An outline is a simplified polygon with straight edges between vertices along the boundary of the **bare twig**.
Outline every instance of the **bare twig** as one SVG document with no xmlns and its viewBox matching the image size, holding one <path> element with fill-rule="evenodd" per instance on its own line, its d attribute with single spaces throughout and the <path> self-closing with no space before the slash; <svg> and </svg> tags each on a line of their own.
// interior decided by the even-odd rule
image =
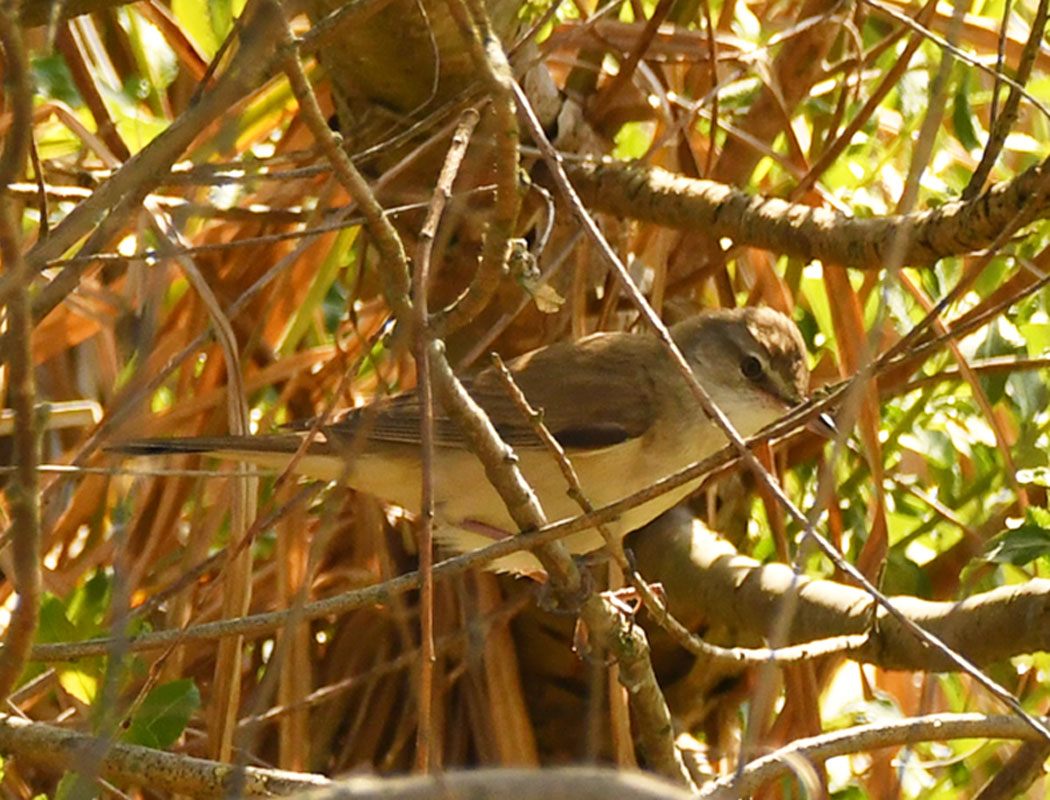
<svg viewBox="0 0 1050 800">
<path fill-rule="evenodd" d="M 963 200 L 971 200 L 980 193 L 1000 153 L 1012 126 L 1018 118 L 1020 101 L 1022 94 L 1018 87 L 1027 83 L 1046 32 L 1050 0 L 1040 0 L 1015 75 L 1016 84 L 1011 86 L 1008 96 L 1000 112 L 996 115 L 980 162 L 974 171 L 968 184 L 961 194 Z M 1001 83 L 1001 68 L 996 70 L 996 87 Z M 1004 16 L 1004 35 L 1007 24 Z"/>
<path fill-rule="evenodd" d="M 965 603 L 930 603 L 906 597 L 894 597 L 895 604 L 937 630 L 952 628 L 946 637 L 966 643 L 974 659 L 982 663 L 1050 647 L 1050 640 L 1039 626 L 1020 629 L 1019 621 L 1046 616 L 1050 582 L 1035 578 L 1018 587 L 1003 587 L 969 597 Z M 764 634 L 766 620 L 780 602 L 783 588 L 791 581 L 791 568 L 781 564 L 762 565 L 737 555 L 729 544 L 711 535 L 705 551 L 707 560 L 724 559 L 727 569 L 715 574 L 701 562 L 696 567 L 695 593 L 690 602 L 717 617 L 732 618 L 737 629 Z M 870 628 L 870 603 L 861 589 L 823 581 L 820 586 L 807 588 L 796 619 L 796 629 L 828 632 L 830 627 L 849 636 Z M 155 631 L 132 638 L 128 643 L 129 653 L 156 650 L 176 644 L 192 644 L 238 634 L 248 637 L 268 636 L 285 625 L 291 612 L 284 610 L 195 625 L 183 629 Z M 609 507 L 590 515 L 533 532 L 510 537 L 488 547 L 435 564 L 435 578 L 444 580 L 495 559 L 571 533 L 593 527 L 598 519 L 611 520 L 623 510 Z M 865 647 L 851 652 L 851 657 L 893 669 L 948 669 L 952 664 L 887 624 L 886 620 L 869 633 Z M 390 604 L 395 596 L 420 588 L 420 574 L 414 571 L 382 583 L 305 604 L 301 613 L 304 620 L 343 615 L 356 608 Z M 105 654 L 112 643 L 107 637 L 78 642 L 35 645 L 30 659 L 43 662 L 69 661 Z M 967 637 L 976 608 L 986 609 L 984 628 L 996 632 L 997 636 Z M 745 583 L 751 592 L 740 601 L 734 600 L 743 580 L 754 573 Z"/>
<path fill-rule="evenodd" d="M 468 109 L 457 128 L 439 177 L 421 232 L 413 284 L 414 326 L 415 333 L 414 356 L 417 367 L 417 390 L 421 411 L 421 441 L 422 495 L 418 527 L 419 571 L 421 575 L 420 612 L 422 652 L 419 689 L 419 721 L 417 729 L 417 766 L 421 772 L 429 772 L 431 768 L 431 749 L 435 740 L 432 728 L 433 672 L 436 659 L 434 637 L 433 534 L 434 506 L 434 413 L 430 366 L 427 352 L 433 333 L 430 323 L 427 296 L 433 244 L 444 209 L 451 195 L 453 184 L 467 150 L 471 135 L 479 120 L 477 112 Z"/>
<path fill-rule="evenodd" d="M 272 8 L 273 13 L 280 15 L 280 41 L 284 55 L 282 65 L 299 106 L 304 121 L 333 168 L 336 177 L 353 199 L 365 217 L 367 229 L 382 259 L 382 265 L 379 271 L 391 309 L 399 320 L 408 323 L 412 318 L 410 293 L 411 285 L 406 253 L 399 235 L 368 185 L 341 145 L 341 137 L 330 129 L 303 68 L 292 32 L 284 19 L 280 4 L 272 0 L 263 4 Z"/>
<path fill-rule="evenodd" d="M 989 246 L 1022 208 L 1030 218 L 1046 218 L 1049 208 L 1045 198 L 1036 196 L 1038 185 L 1050 169 L 1049 164 L 1036 165 L 1013 179 L 992 186 L 976 200 L 947 202 L 935 209 L 916 211 L 904 216 L 892 214 L 869 219 L 849 217 L 836 211 L 748 193 L 716 181 L 686 178 L 663 170 L 612 163 L 575 163 L 565 166 L 582 196 L 594 210 L 684 230 L 704 229 L 710 236 L 730 238 L 736 245 L 748 245 L 791 256 L 865 270 L 882 270 L 890 244 L 906 224 L 910 224 L 902 261 L 912 267 L 927 267 L 946 257 L 970 253 Z"/>
<path fill-rule="evenodd" d="M 535 547 L 534 552 L 548 574 L 551 584 L 568 601 L 578 605 L 580 619 L 586 626 L 591 638 L 601 644 L 618 662 L 620 680 L 628 692 L 638 731 L 640 748 L 654 770 L 674 781 L 692 787 L 692 779 L 675 745 L 670 714 L 650 662 L 648 644 L 641 630 L 627 621 L 609 603 L 587 588 L 576 565 L 559 542 Z M 503 500 L 509 513 L 521 531 L 542 529 L 547 520 L 535 494 L 524 479 L 511 450 L 501 439 L 491 423 L 453 374 L 437 341 L 430 345 L 435 385 L 448 413 L 458 424 L 473 451 L 483 463 L 486 475 Z"/>
<path fill-rule="evenodd" d="M 439 335 L 446 335 L 471 321 L 489 302 L 499 285 L 510 253 L 511 241 L 520 205 L 518 182 L 518 131 L 515 114 L 513 88 L 513 76 L 500 42 L 491 29 L 485 5 L 477 0 L 446 0 L 449 9 L 469 47 L 473 61 L 488 92 L 495 121 L 494 140 L 496 144 L 492 159 L 496 172 L 496 192 L 476 275 L 465 291 L 448 306 L 433 315 L 432 324 Z"/>
</svg>

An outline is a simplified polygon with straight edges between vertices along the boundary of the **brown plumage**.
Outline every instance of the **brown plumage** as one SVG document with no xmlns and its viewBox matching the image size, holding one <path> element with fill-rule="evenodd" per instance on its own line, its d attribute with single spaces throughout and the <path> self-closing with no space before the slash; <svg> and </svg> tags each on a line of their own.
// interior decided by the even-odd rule
<svg viewBox="0 0 1050 800">
<path fill-rule="evenodd" d="M 532 406 L 542 410 L 544 423 L 566 449 L 594 506 L 618 500 L 718 450 L 726 440 L 699 409 L 689 387 L 658 340 L 650 334 L 598 333 L 575 342 L 562 342 L 523 355 L 508 365 Z M 705 312 L 674 325 L 670 332 L 696 375 L 742 435 L 750 435 L 771 422 L 804 397 L 808 381 L 804 344 L 791 320 L 767 307 Z M 420 478 L 418 458 L 420 410 L 414 391 L 341 413 L 312 446 L 295 471 L 322 480 L 344 479 L 349 485 L 414 511 L 418 509 Z M 437 408 L 435 482 L 441 540 L 460 552 L 488 544 L 500 531 L 513 533 L 513 524 L 454 423 Z M 464 382 L 472 396 L 485 410 L 505 441 L 517 450 L 522 470 L 552 521 L 578 513 L 556 465 L 491 368 Z M 203 452 L 281 469 L 301 443 L 303 433 L 270 436 L 155 439 L 127 442 L 113 449 L 126 453 Z M 696 487 L 694 482 L 627 512 L 610 526 L 622 535 L 654 518 Z M 539 562 L 524 552 L 495 562 L 494 569 L 534 572 Z M 587 531 L 568 538 L 570 549 L 581 553 L 602 546 L 597 531 Z"/>
</svg>

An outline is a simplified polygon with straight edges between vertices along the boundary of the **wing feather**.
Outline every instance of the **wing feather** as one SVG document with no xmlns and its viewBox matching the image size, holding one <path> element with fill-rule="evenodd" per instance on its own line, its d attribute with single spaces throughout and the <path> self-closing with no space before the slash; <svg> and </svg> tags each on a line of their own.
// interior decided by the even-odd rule
<svg viewBox="0 0 1050 800">
<path fill-rule="evenodd" d="M 621 333 L 590 336 L 575 343 L 559 343 L 517 358 L 510 365 L 511 372 L 531 405 L 542 412 L 544 424 L 565 448 L 576 451 L 599 449 L 644 435 L 653 425 L 658 399 L 650 376 L 653 359 L 664 357 L 655 339 L 649 336 Z M 418 445 L 421 410 L 415 392 L 408 392 L 347 412 L 326 429 L 330 439 L 346 444 L 363 439 Z M 469 393 L 486 412 L 506 442 L 516 448 L 534 449 L 543 447 L 532 426 L 511 399 L 493 367 L 464 382 Z M 439 406 L 435 409 L 435 444 L 446 447 L 462 447 L 465 443 L 461 431 Z"/>
</svg>

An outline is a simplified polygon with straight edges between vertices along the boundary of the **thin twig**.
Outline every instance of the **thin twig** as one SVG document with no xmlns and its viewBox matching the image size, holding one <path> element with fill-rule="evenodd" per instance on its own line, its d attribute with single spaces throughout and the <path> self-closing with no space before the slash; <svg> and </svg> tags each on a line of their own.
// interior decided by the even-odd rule
<svg viewBox="0 0 1050 800">
<path fill-rule="evenodd" d="M 420 235 L 413 282 L 414 327 L 415 337 L 413 352 L 417 370 L 417 390 L 421 411 L 421 445 L 422 493 L 418 529 L 419 570 L 422 581 L 420 597 L 420 615 L 422 654 L 419 677 L 419 718 L 417 730 L 416 764 L 419 771 L 426 773 L 432 769 L 432 748 L 436 738 L 432 729 L 433 687 L 433 672 L 436 660 L 434 635 L 433 528 L 435 502 L 434 491 L 434 408 L 429 359 L 427 353 L 433 334 L 429 316 L 427 295 L 433 243 L 446 205 L 452 193 L 452 187 L 465 155 L 472 134 L 480 119 L 478 113 L 471 109 L 464 113 L 452 139 Z"/>
<path fill-rule="evenodd" d="M 695 795 L 645 773 L 594 766 L 584 767 L 577 766 L 537 769 L 515 768 L 488 768 L 452 771 L 436 776 L 410 776 L 395 778 L 355 777 L 334 784 L 331 788 L 314 792 L 302 800 L 448 800 L 469 798 L 473 800 L 551 800 L 555 798 L 570 798 L 577 800 L 695 800 Z"/>
<path fill-rule="evenodd" d="M 1021 93 L 1016 85 L 1011 85 L 1010 91 L 1000 113 L 994 115 L 994 121 L 980 162 L 972 174 L 969 182 L 961 194 L 962 199 L 969 200 L 979 195 L 1000 153 L 1012 126 L 1018 118 Z M 1015 82 L 1022 86 L 1027 83 L 1046 32 L 1050 0 L 1040 0 L 1015 73 Z M 1002 38 L 1006 35 L 1009 4 L 1006 3 L 1003 10 Z M 996 90 L 1001 85 L 1002 57 L 1000 53 L 996 71 Z"/>
<path fill-rule="evenodd" d="M 553 542 L 533 548 L 557 593 L 568 602 L 579 608 L 579 617 L 591 637 L 616 659 L 619 666 L 618 678 L 627 691 L 636 724 L 640 749 L 652 768 L 669 779 L 689 787 L 693 786 L 692 778 L 674 741 L 672 720 L 650 660 L 648 642 L 639 628 L 626 620 L 610 603 L 590 590 L 564 545 Z M 483 464 L 487 478 L 500 495 L 519 531 L 538 530 L 546 525 L 545 515 L 535 494 L 524 478 L 511 448 L 502 441 L 492 424 L 454 375 L 438 341 L 430 345 L 435 384 L 446 410 L 462 431 L 470 448 Z M 525 538 L 519 534 L 509 540 Z"/>
<path fill-rule="evenodd" d="M 990 67 L 978 58 L 967 53 L 915 20 L 891 6 L 877 0 L 860 0 L 865 4 L 909 27 L 948 53 L 975 68 L 988 74 L 1010 86 L 1031 103 L 1046 118 L 1050 119 L 1050 108 L 1033 95 L 1019 82 Z"/>
<path fill-rule="evenodd" d="M 499 286 L 510 253 L 511 241 L 520 206 L 518 182 L 519 157 L 518 146 L 518 131 L 514 106 L 513 75 L 499 41 L 493 32 L 483 3 L 472 0 L 446 0 L 449 10 L 469 48 L 472 59 L 488 92 L 494 117 L 495 130 L 492 136 L 496 149 L 491 157 L 496 170 L 495 195 L 476 274 L 467 289 L 448 306 L 434 314 L 431 323 L 438 335 L 447 335 L 468 323 L 487 305 Z"/>
<path fill-rule="evenodd" d="M 310 84 L 297 51 L 293 35 L 282 15 L 280 41 L 285 56 L 282 65 L 300 109 L 304 121 L 333 168 L 335 176 L 353 199 L 365 217 L 367 229 L 380 255 L 382 263 L 379 271 L 387 299 L 396 317 L 407 324 L 412 318 L 410 294 L 411 288 L 407 258 L 402 241 L 368 184 L 341 145 L 341 137 L 331 129 Z M 281 14 L 280 5 L 273 0 L 267 0 L 266 5 L 272 5 L 276 13 Z"/>
</svg>

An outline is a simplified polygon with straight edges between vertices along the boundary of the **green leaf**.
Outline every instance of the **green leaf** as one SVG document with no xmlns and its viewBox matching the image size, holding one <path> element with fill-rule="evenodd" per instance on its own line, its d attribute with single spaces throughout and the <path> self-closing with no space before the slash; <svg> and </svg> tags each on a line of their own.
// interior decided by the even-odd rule
<svg viewBox="0 0 1050 800">
<path fill-rule="evenodd" d="M 78 624 L 79 620 L 70 620 L 70 604 L 65 603 L 60 599 L 47 593 L 41 602 L 40 611 L 40 621 L 37 629 L 36 638 L 38 643 L 51 643 L 79 641 L 95 633 L 95 626 Z M 66 692 L 82 703 L 91 704 L 97 695 L 102 667 L 102 659 L 90 658 L 68 665 L 55 665 L 59 683 Z M 73 594 L 89 592 L 92 583 L 90 580 L 87 585 Z"/>
<path fill-rule="evenodd" d="M 56 669 L 59 683 L 67 693 L 85 705 L 91 705 L 97 697 L 100 682 L 98 676 L 88 669 L 77 667 L 67 668 L 61 667 Z"/>
<path fill-rule="evenodd" d="M 40 606 L 39 622 L 36 637 L 38 643 L 49 643 L 73 641 L 77 639 L 76 628 L 67 616 L 65 607 L 61 600 L 53 595 L 45 594 Z"/>
<path fill-rule="evenodd" d="M 199 709 L 201 704 L 199 690 L 191 679 L 181 679 L 154 687 L 132 715 L 131 721 L 122 738 L 126 742 L 163 750 L 170 747 L 181 735 L 193 714 Z"/>
<path fill-rule="evenodd" d="M 208 57 L 213 57 L 218 48 L 219 44 L 210 20 L 206 0 L 172 0 L 172 11 L 182 31 L 190 37 L 200 49 L 206 53 Z"/>
<path fill-rule="evenodd" d="M 1025 522 L 1018 527 L 1004 532 L 991 540 L 985 557 L 991 562 L 1019 566 L 1024 566 L 1041 557 L 1050 555 L 1050 510 L 1032 507 L 1027 510 Z"/>
<path fill-rule="evenodd" d="M 83 102 L 64 58 L 59 53 L 53 53 L 46 56 L 38 56 L 33 58 L 31 62 L 32 79 L 38 95 L 59 100 L 75 108 L 82 106 Z"/>
<path fill-rule="evenodd" d="M 832 792 L 831 796 L 833 800 L 866 800 L 867 796 L 862 789 L 854 785 L 850 785 L 838 791 Z"/>
<path fill-rule="evenodd" d="M 973 115 L 969 100 L 970 96 L 969 82 L 970 70 L 963 70 L 954 99 L 952 114 L 952 122 L 955 133 L 964 147 L 970 150 L 980 149 L 980 144 L 973 121 Z"/>
<path fill-rule="evenodd" d="M 53 796 L 55 800 L 68 800 L 73 797 L 82 792 L 85 786 L 84 778 L 77 773 L 73 772 L 67 772 L 60 780 L 55 792 Z"/>
<path fill-rule="evenodd" d="M 1016 355 L 1024 344 L 1015 328 L 1001 320 L 997 320 L 989 326 L 987 335 L 977 348 L 975 355 L 984 358 L 1007 355 Z M 994 375 L 980 377 L 980 383 L 987 395 L 990 402 L 994 404 L 1000 401 L 1004 397 L 1008 375 Z"/>
<path fill-rule="evenodd" d="M 66 603 L 65 615 L 76 628 L 76 638 L 88 638 L 106 633 L 103 626 L 109 606 L 111 590 L 111 577 L 101 569 L 95 571 L 87 581 L 75 589 L 70 595 Z"/>
<path fill-rule="evenodd" d="M 615 137 L 615 147 L 613 153 L 614 158 L 622 160 L 632 160 L 640 158 L 647 153 L 652 143 L 656 127 L 650 122 L 628 122 L 621 127 Z"/>
<path fill-rule="evenodd" d="M 284 333 L 275 348 L 284 355 L 294 352 L 315 321 L 318 307 L 322 305 L 339 273 L 350 260 L 354 245 L 361 228 L 349 228 L 339 232 L 319 268 L 313 277 L 311 286 L 306 295 L 298 306 L 289 316 L 289 320 Z"/>
<path fill-rule="evenodd" d="M 1031 322 L 1018 325 L 1019 330 L 1024 338 L 1029 357 L 1038 357 L 1050 351 L 1050 323 L 1042 322 Z"/>
</svg>

